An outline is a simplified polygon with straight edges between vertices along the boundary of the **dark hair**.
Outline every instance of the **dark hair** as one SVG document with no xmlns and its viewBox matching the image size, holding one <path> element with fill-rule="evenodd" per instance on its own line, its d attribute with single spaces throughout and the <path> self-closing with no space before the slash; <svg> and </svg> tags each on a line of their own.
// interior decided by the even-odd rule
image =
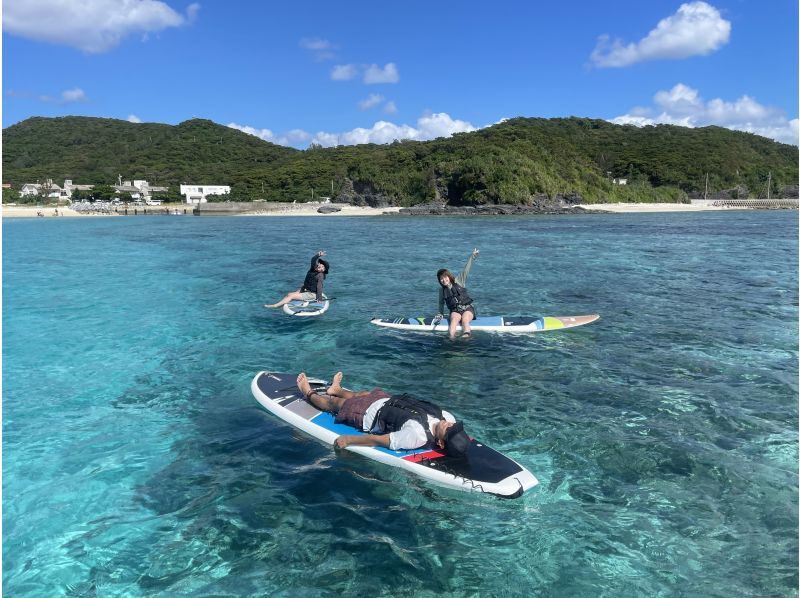
<svg viewBox="0 0 800 598">
<path fill-rule="evenodd" d="M 324 275 L 325 273 L 325 277 L 329 272 L 330 267 L 329 262 L 325 261 L 327 260 L 319 259 L 317 263 L 319 264 L 322 263 L 325 269 Z"/>
<path fill-rule="evenodd" d="M 464 431 L 462 422 L 457 422 L 448 428 L 444 440 L 444 445 L 445 451 L 449 456 L 459 458 L 465 455 L 471 441 L 468 435 Z"/>
<path fill-rule="evenodd" d="M 447 269 L 444 268 L 437 271 L 437 280 L 438 280 L 444 275 L 448 276 L 451 283 L 452 284 L 456 283 L 455 282 L 455 278 L 453 274 Z"/>
</svg>

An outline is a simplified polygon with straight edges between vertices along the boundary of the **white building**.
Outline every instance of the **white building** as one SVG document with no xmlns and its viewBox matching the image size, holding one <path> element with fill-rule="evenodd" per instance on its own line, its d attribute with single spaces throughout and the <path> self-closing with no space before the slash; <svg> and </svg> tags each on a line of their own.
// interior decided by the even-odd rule
<svg viewBox="0 0 800 598">
<path fill-rule="evenodd" d="M 58 199 L 62 196 L 63 190 L 49 179 L 48 179 L 45 184 L 36 183 L 32 184 L 28 183 L 22 186 L 19 193 L 20 197 L 33 196 L 41 196 L 52 199 Z"/>
<path fill-rule="evenodd" d="M 211 195 L 222 195 L 230 193 L 230 186 L 224 185 L 180 185 L 180 194 L 186 196 L 186 204 L 197 204 L 207 202 L 206 196 Z"/>
<path fill-rule="evenodd" d="M 94 185 L 83 185 L 73 184 L 72 179 L 65 179 L 64 186 L 62 192 L 62 198 L 71 199 L 73 192 L 77 190 L 84 191 L 89 191 L 93 189 Z"/>
<path fill-rule="evenodd" d="M 613 180 L 613 184 L 620 185 L 627 185 L 627 179 L 625 178 L 616 178 L 614 179 Z"/>
<path fill-rule="evenodd" d="M 167 187 L 150 186 L 147 180 L 122 181 L 121 175 L 118 180 L 119 184 L 114 186 L 117 193 L 129 193 L 132 199 L 149 201 L 154 193 L 165 192 L 169 191 Z"/>
<path fill-rule="evenodd" d="M 36 184 L 27 183 L 22 185 L 19 192 L 20 197 L 39 195 L 41 184 Z"/>
</svg>

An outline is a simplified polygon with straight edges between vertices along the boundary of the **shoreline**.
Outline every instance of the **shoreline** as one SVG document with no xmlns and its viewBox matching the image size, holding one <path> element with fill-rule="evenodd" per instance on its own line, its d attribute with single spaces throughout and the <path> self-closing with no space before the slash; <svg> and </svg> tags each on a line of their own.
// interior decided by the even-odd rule
<svg viewBox="0 0 800 598">
<path fill-rule="evenodd" d="M 711 211 L 721 211 L 749 209 L 754 208 L 748 208 L 725 206 L 718 206 L 689 204 L 667 203 L 608 203 L 604 204 L 580 204 L 576 206 L 586 211 L 600 211 L 618 213 L 639 213 L 662 212 L 688 212 Z"/>
<path fill-rule="evenodd" d="M 660 203 L 608 203 L 604 204 L 576 204 L 574 213 L 586 212 L 629 213 L 685 212 L 747 210 L 756 208 L 686 204 Z M 338 205 L 341 211 L 322 214 L 317 211 L 319 205 L 307 206 L 300 204 L 278 208 L 258 210 L 246 213 L 228 214 L 221 213 L 218 215 L 227 215 L 248 217 L 315 216 L 322 217 L 335 216 L 377 216 L 389 214 L 399 214 L 400 206 L 378 208 L 344 205 Z M 110 213 L 88 213 L 78 212 L 68 207 L 7 206 L 3 205 L 1 215 L 5 218 L 36 218 L 40 212 L 43 218 L 64 217 L 71 218 L 122 217 L 126 214 Z M 192 212 L 182 213 L 187 205 L 171 204 L 154 208 L 148 207 L 149 213 L 138 216 L 158 216 L 193 215 Z M 181 209 L 181 214 L 163 214 L 164 209 L 172 210 Z M 130 207 L 128 216 L 133 216 Z M 141 213 L 145 208 L 137 208 Z M 58 215 L 54 212 L 58 209 Z"/>
</svg>

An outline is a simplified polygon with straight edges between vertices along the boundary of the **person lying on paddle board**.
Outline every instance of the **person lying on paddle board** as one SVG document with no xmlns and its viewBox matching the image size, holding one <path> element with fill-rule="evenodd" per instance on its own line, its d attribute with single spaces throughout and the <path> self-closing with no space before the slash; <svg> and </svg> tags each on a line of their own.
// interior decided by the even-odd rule
<svg viewBox="0 0 800 598">
<path fill-rule="evenodd" d="M 273 304 L 265 304 L 264 307 L 273 308 L 278 308 L 293 300 L 310 301 L 316 301 L 320 302 L 324 300 L 323 291 L 324 281 L 329 271 L 329 263 L 321 258 L 327 254 L 324 250 L 320 250 L 312 257 L 310 269 L 307 273 L 303 284 L 298 291 L 290 292 L 282 299 L 278 302 Z"/>
<path fill-rule="evenodd" d="M 473 301 L 464 286 L 474 261 L 479 256 L 479 250 L 474 248 L 463 270 L 459 275 L 455 277 L 448 269 L 440 269 L 437 273 L 437 278 L 440 284 L 439 295 L 439 302 L 437 319 L 442 320 L 445 303 L 450 311 L 449 322 L 449 335 L 451 339 L 455 337 L 456 329 L 460 322 L 462 329 L 462 336 L 467 337 L 471 335 L 470 322 L 477 316 L 473 305 Z"/>
<path fill-rule="evenodd" d="M 462 423 L 457 421 L 450 413 L 429 402 L 414 399 L 406 395 L 393 397 L 377 387 L 371 391 L 349 391 L 341 387 L 343 372 L 337 372 L 331 385 L 324 393 L 315 392 L 311 387 L 305 373 L 301 373 L 297 379 L 297 387 L 316 408 L 335 414 L 337 423 L 344 423 L 370 434 L 363 435 L 339 435 L 335 441 L 335 448 L 344 448 L 352 445 L 379 446 L 395 450 L 409 450 L 419 448 L 429 444 L 444 451 L 451 457 L 463 457 L 470 442 L 469 436 L 464 432 Z"/>
</svg>

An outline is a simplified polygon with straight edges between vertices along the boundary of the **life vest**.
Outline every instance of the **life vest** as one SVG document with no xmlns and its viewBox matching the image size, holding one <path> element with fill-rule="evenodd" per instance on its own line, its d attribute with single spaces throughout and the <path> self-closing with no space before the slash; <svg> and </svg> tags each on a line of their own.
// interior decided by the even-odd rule
<svg viewBox="0 0 800 598">
<path fill-rule="evenodd" d="M 381 407 L 376 415 L 373 425 L 379 424 L 384 433 L 397 432 L 408 421 L 412 419 L 420 423 L 430 444 L 434 444 L 434 438 L 430 431 L 427 416 L 442 420 L 444 419 L 441 408 L 429 402 L 413 398 L 406 394 L 402 394 L 391 398 Z"/>
<path fill-rule="evenodd" d="M 450 311 L 453 311 L 457 309 L 459 305 L 466 306 L 470 305 L 473 301 L 465 288 L 455 283 L 448 287 L 443 287 L 443 296 L 447 306 Z"/>
</svg>

